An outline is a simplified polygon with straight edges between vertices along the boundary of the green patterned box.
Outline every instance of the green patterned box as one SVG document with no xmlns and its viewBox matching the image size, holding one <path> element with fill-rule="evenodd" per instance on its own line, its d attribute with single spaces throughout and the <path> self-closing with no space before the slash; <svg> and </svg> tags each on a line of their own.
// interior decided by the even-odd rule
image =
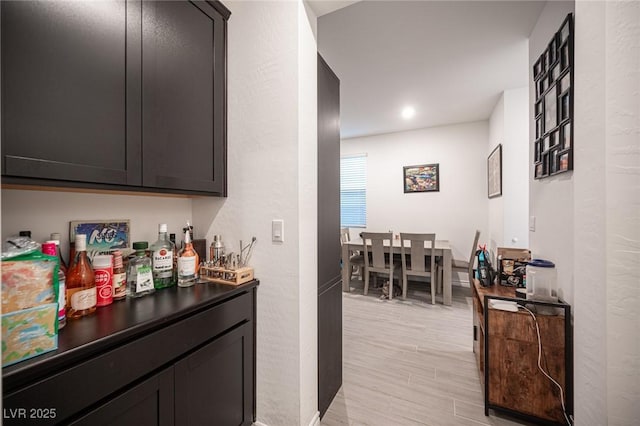
<svg viewBox="0 0 640 426">
<path fill-rule="evenodd" d="M 58 307 L 57 303 L 51 303 L 8 313 L 2 315 L 2 368 L 9 365 L 58 349 L 58 338 L 57 321 Z"/>
</svg>

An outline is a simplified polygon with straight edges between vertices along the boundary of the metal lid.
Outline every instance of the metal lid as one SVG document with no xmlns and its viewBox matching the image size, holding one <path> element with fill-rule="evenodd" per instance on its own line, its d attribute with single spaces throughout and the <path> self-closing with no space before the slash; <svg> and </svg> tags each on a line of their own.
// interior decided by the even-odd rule
<svg viewBox="0 0 640 426">
<path fill-rule="evenodd" d="M 167 224 L 159 224 L 158 227 L 159 232 L 162 233 L 166 233 L 167 231 Z"/>
</svg>

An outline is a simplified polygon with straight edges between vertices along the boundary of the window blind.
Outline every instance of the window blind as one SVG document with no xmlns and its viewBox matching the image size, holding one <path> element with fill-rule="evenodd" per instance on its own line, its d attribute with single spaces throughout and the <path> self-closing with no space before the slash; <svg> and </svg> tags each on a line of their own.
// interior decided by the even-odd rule
<svg viewBox="0 0 640 426">
<path fill-rule="evenodd" d="M 354 156 L 342 157 L 340 163 L 340 195 L 341 227 L 366 227 L 366 155 L 363 154 Z"/>
</svg>

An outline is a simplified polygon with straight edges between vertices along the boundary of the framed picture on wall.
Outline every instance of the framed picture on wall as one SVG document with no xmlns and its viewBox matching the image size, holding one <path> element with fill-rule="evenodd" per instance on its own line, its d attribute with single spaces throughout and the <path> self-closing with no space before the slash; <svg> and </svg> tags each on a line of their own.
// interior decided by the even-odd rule
<svg viewBox="0 0 640 426">
<path fill-rule="evenodd" d="M 501 171 L 502 167 L 502 151 L 501 144 L 497 144 L 499 145 L 492 151 L 487 160 L 488 182 L 488 197 L 491 198 L 497 197 L 502 195 L 502 175 Z"/>
<path fill-rule="evenodd" d="M 405 166 L 403 170 L 404 193 L 425 192 L 435 192 L 439 191 L 439 164 L 423 164 L 425 165 Z"/>
</svg>

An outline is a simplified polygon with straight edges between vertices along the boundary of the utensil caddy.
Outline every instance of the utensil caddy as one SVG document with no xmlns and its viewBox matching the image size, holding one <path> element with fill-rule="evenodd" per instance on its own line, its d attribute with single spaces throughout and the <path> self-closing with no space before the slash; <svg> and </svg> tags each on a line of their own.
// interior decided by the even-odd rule
<svg viewBox="0 0 640 426">
<path fill-rule="evenodd" d="M 235 269 L 228 269 L 220 267 L 208 266 L 202 265 L 200 268 L 200 279 L 203 280 L 218 283 L 232 285 L 239 285 L 253 280 L 254 276 L 254 269 L 251 267 L 243 267 Z"/>
</svg>

